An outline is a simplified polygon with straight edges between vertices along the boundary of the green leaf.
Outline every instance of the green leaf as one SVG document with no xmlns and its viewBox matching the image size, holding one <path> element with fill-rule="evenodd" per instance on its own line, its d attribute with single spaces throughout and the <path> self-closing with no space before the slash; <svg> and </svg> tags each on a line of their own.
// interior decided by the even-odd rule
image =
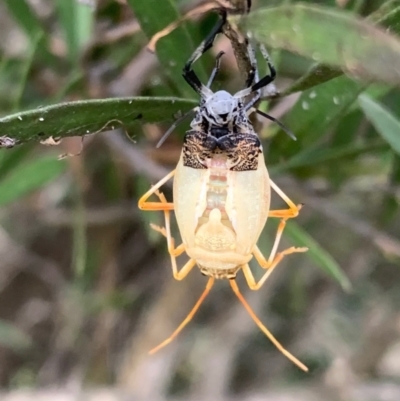
<svg viewBox="0 0 400 401">
<path fill-rule="evenodd" d="M 36 42 L 40 39 L 38 49 L 40 56 L 50 64 L 55 61 L 55 57 L 49 53 L 46 41 L 46 34 L 40 21 L 25 0 L 4 0 L 7 7 L 10 13 L 16 21 L 19 26 L 24 32 L 27 38 L 33 46 L 36 46 Z"/>
<path fill-rule="evenodd" d="M 319 147 L 306 149 L 293 157 L 286 162 L 271 166 L 267 170 L 272 174 L 281 173 L 291 168 L 295 168 L 313 165 L 335 161 L 339 161 L 341 159 L 351 158 L 374 151 L 389 149 L 386 144 L 379 140 L 380 141 L 371 141 L 364 144 L 351 143 L 331 148 L 329 147 Z"/>
<path fill-rule="evenodd" d="M 388 143 L 397 154 L 400 154 L 400 121 L 392 113 L 366 94 L 361 94 L 358 99 L 360 105 L 368 120 L 370 121 L 377 131 Z"/>
<path fill-rule="evenodd" d="M 306 74 L 300 78 L 284 91 L 280 95 L 285 96 L 289 94 L 308 89 L 328 81 L 343 74 L 342 69 L 322 64 L 317 64 Z M 400 34 L 400 0 L 394 0 L 387 2 L 375 12 L 367 18 L 373 22 L 391 29 L 389 30 L 394 33 Z"/>
<path fill-rule="evenodd" d="M 286 96 L 290 94 L 309 89 L 335 78 L 343 74 L 343 73 L 340 69 L 332 67 L 322 64 L 317 64 L 310 69 L 310 71 L 296 81 L 288 88 L 279 95 L 282 96 Z"/>
<path fill-rule="evenodd" d="M 35 38 L 44 34 L 42 26 L 39 20 L 34 13 L 25 0 L 17 0 L 19 1 L 11 0 L 4 0 L 7 7 L 10 12 L 20 27 L 25 33 L 29 39 Z"/>
<path fill-rule="evenodd" d="M 68 102 L 19 113 L 8 116 L 0 119 L 0 140 L 4 144 L 18 144 L 33 141 L 45 140 L 50 137 L 59 138 L 74 136 L 82 136 L 107 130 L 120 126 L 130 128 L 139 123 L 153 123 L 173 120 L 174 116 L 178 111 L 185 112 L 194 107 L 198 102 L 176 98 L 163 98 L 133 97 L 131 98 L 118 98 L 83 101 Z"/>
<path fill-rule="evenodd" d="M 340 76 L 321 85 L 316 86 L 303 92 L 295 105 L 287 115 L 284 120 L 285 124 L 293 130 L 298 138 L 296 143 L 283 139 L 276 143 L 276 154 L 283 153 L 289 158 L 286 164 L 296 166 L 299 160 L 305 160 L 318 144 L 319 139 L 330 131 L 340 122 L 342 116 L 348 113 L 357 102 L 358 96 L 370 85 L 356 82 L 346 76 Z M 399 19 L 400 17 L 397 8 L 395 14 Z M 385 14 L 387 19 L 389 19 L 390 14 Z"/>
<path fill-rule="evenodd" d="M 159 40 L 156 47 L 156 52 L 162 66 L 162 70 L 171 82 L 173 82 L 180 95 L 192 97 L 196 94 L 193 91 L 182 77 L 182 71 L 183 67 L 196 48 L 200 43 L 195 45 L 193 41 L 193 33 L 186 22 L 181 24 L 178 28 Z M 155 34 L 165 28 L 170 24 L 177 21 L 181 16 L 177 8 L 176 2 L 171 0 L 148 0 L 144 1 L 132 0 L 128 0 L 128 4 L 132 7 L 143 31 L 149 40 Z M 196 64 L 196 70 L 200 78 L 203 80 L 208 76 L 200 59 Z"/>
<path fill-rule="evenodd" d="M 65 170 L 67 165 L 64 160 L 60 161 L 53 155 L 51 156 L 44 156 L 30 161 L 16 167 L 10 173 L 0 180 L 0 206 L 3 206 L 12 202 L 42 187 L 60 176 Z"/>
<path fill-rule="evenodd" d="M 338 67 L 355 76 L 393 84 L 400 84 L 400 41 L 395 37 L 376 27 L 370 22 L 361 19 L 347 12 L 328 8 L 298 4 L 293 4 L 270 8 L 260 9 L 241 18 L 240 22 L 245 31 L 249 31 L 256 40 L 271 47 L 289 50 L 319 62 Z"/>
<path fill-rule="evenodd" d="M 0 177 L 5 176 L 8 172 L 12 171 L 15 167 L 26 159 L 28 155 L 32 150 L 33 146 L 29 145 L 22 146 L 11 149 L 0 149 Z"/>
<path fill-rule="evenodd" d="M 324 84 L 319 87 L 303 92 L 303 93 L 293 108 L 285 121 L 288 123 L 289 127 L 296 127 L 296 134 L 301 140 L 301 146 L 303 147 L 312 145 L 328 127 L 337 122 L 338 117 L 346 112 L 351 104 L 356 100 L 358 95 L 364 88 L 359 84 L 344 76 L 341 76 Z"/>
<path fill-rule="evenodd" d="M 346 76 L 340 76 L 333 79 L 336 72 L 329 67 L 318 65 L 312 70 L 316 75 L 322 74 L 321 82 L 329 77 L 330 81 L 320 85 L 317 77 L 314 81 L 311 76 L 298 80 L 298 87 L 294 83 L 293 91 L 303 89 L 309 85 L 319 85 L 302 92 L 296 104 L 284 119 L 285 123 L 295 132 L 299 139 L 296 144 L 282 139 L 283 144 L 277 143 L 277 153 L 284 153 L 288 156 L 301 157 L 307 155 L 308 147 L 313 147 L 323 134 L 332 129 L 340 120 L 343 115 L 349 112 L 359 96 L 369 85 L 356 82 Z M 377 12 L 371 15 L 371 19 L 381 22 L 390 27 L 392 31 L 400 34 L 400 0 L 386 2 Z M 292 92 L 290 88 L 287 92 Z"/>
<path fill-rule="evenodd" d="M 57 0 L 56 4 L 60 21 L 64 31 L 68 50 L 69 57 L 72 62 L 78 62 L 81 49 L 87 44 L 91 37 L 93 22 L 93 9 L 86 4 L 75 0 Z"/>
<path fill-rule="evenodd" d="M 297 224 L 291 220 L 285 228 L 285 232 L 296 244 L 296 246 L 305 246 L 310 249 L 307 253 L 322 270 L 337 281 L 338 281 L 342 288 L 347 292 L 351 291 L 352 286 L 350 281 L 339 265 L 329 253 L 324 249 L 307 233 Z"/>
<path fill-rule="evenodd" d="M 14 100 L 14 104 L 13 111 L 18 111 L 21 106 L 21 101 L 26 87 L 28 83 L 29 73 L 33 64 L 36 52 L 39 46 L 42 38 L 38 36 L 32 43 L 28 53 L 28 57 L 24 60 L 23 65 L 23 72 L 22 76 L 19 81 L 17 88 L 18 88 L 16 96 Z"/>
</svg>

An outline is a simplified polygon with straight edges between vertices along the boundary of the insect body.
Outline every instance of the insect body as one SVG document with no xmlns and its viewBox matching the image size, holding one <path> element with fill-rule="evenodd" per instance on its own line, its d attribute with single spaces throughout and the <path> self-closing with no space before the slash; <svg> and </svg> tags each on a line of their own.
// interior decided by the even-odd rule
<svg viewBox="0 0 400 401">
<path fill-rule="evenodd" d="M 266 222 L 270 201 L 269 177 L 263 159 L 260 142 L 256 134 L 248 130 L 251 126 L 241 108 L 237 116 L 231 117 L 235 110 L 235 99 L 225 91 L 215 93 L 210 100 L 216 102 L 212 107 L 223 112 L 216 115 L 207 113 L 209 120 L 192 122 L 192 129 L 186 133 L 181 158 L 176 169 L 174 184 L 175 214 L 184 242 L 186 253 L 197 262 L 203 274 L 217 278 L 234 278 L 238 270 L 252 258 L 252 250 Z M 209 122 L 213 119 L 233 121 L 232 127 L 224 127 Z"/>
<path fill-rule="evenodd" d="M 277 249 L 287 220 L 298 215 L 300 208 L 289 199 L 269 177 L 263 155 L 261 144 L 247 115 L 253 111 L 254 100 L 246 101 L 246 97 L 271 81 L 271 77 L 264 78 L 252 86 L 233 95 L 225 91 L 212 92 L 209 87 L 219 67 L 220 54 L 217 58 L 217 64 L 207 86 L 202 85 L 191 68 L 184 69 L 184 76 L 190 84 L 202 97 L 190 130 L 185 135 L 183 147 L 177 168 L 161 180 L 138 200 L 141 210 L 163 210 L 165 215 L 165 228 L 153 227 L 166 236 L 175 280 L 183 280 L 196 264 L 203 274 L 209 277 L 206 288 L 188 316 L 170 337 L 150 352 L 155 352 L 173 340 L 194 315 L 213 285 L 215 279 L 228 279 L 233 290 L 258 326 L 285 355 L 303 370 L 307 370 L 306 366 L 284 349 L 281 345 L 256 316 L 238 289 L 235 279 L 238 272 L 242 271 L 251 290 L 259 290 L 284 256 L 296 252 L 303 252 L 308 249 L 292 247 L 278 253 Z M 271 254 L 266 259 L 256 244 L 269 216 L 281 219 Z M 271 186 L 290 207 L 282 210 L 270 210 Z M 170 210 L 174 210 L 182 240 L 180 245 L 176 246 L 170 230 Z M 174 176 L 173 195 L 174 201 L 170 204 L 158 189 Z M 248 263 L 254 257 L 265 272 L 260 280 L 256 281 Z M 190 260 L 179 270 L 176 258 L 186 252 Z M 147 201 L 152 194 L 158 195 L 159 202 Z"/>
</svg>

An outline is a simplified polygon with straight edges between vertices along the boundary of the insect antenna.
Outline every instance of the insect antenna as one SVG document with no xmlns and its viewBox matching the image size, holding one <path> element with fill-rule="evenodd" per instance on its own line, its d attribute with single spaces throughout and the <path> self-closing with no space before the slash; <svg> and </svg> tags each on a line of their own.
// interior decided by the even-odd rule
<svg viewBox="0 0 400 401">
<path fill-rule="evenodd" d="M 194 108 L 186 113 L 182 116 L 177 119 L 165 133 L 161 138 L 158 143 L 157 142 L 156 148 L 159 148 L 165 141 L 168 137 L 179 124 L 194 113 L 196 109 L 197 108 Z"/>
<path fill-rule="evenodd" d="M 266 113 L 262 112 L 261 110 L 255 109 L 254 109 L 258 114 L 274 122 L 282 128 L 289 137 L 295 141 L 297 141 L 297 139 L 293 132 L 290 130 L 282 123 L 280 121 Z"/>
<path fill-rule="evenodd" d="M 203 292 L 198 300 L 192 309 L 186 317 L 174 332 L 165 340 L 157 346 L 150 350 L 148 354 L 154 354 L 162 348 L 172 342 L 183 329 L 192 319 L 205 299 L 209 293 L 214 283 L 215 279 L 212 277 L 210 277 Z"/>
<path fill-rule="evenodd" d="M 281 353 L 282 353 L 302 370 L 307 372 L 308 368 L 301 362 L 284 348 L 273 335 L 260 320 L 256 315 L 241 293 L 234 279 L 230 279 L 229 281 L 232 289 L 251 317 L 256 324 L 261 330 L 265 334 Z"/>
</svg>

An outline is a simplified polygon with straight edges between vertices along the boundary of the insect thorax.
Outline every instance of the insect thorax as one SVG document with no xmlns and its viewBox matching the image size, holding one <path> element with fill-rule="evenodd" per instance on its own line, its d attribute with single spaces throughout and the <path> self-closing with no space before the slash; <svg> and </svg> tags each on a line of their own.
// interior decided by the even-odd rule
<svg viewBox="0 0 400 401">
<path fill-rule="evenodd" d="M 198 169 L 207 169 L 207 160 L 211 159 L 215 154 L 225 154 L 228 160 L 229 169 L 233 171 L 242 171 L 257 170 L 258 166 L 258 156 L 262 149 L 260 141 L 244 111 L 237 114 L 233 119 L 226 124 L 222 125 L 212 124 L 209 120 L 205 118 L 201 107 L 195 118 L 191 124 L 191 130 L 187 131 L 185 135 L 183 147 L 183 162 L 184 166 Z"/>
</svg>

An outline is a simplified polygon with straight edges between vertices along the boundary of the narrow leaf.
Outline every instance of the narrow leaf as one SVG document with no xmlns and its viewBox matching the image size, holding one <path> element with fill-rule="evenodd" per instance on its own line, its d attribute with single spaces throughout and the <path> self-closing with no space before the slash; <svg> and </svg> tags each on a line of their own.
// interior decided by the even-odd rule
<svg viewBox="0 0 400 401">
<path fill-rule="evenodd" d="M 34 39 L 28 53 L 28 57 L 24 60 L 23 65 L 23 72 L 22 76 L 19 81 L 17 88 L 17 94 L 14 100 L 14 106 L 13 111 L 18 111 L 20 108 L 22 98 L 26 87 L 28 83 L 29 73 L 34 61 L 35 55 L 41 41 L 41 36 L 38 36 L 35 41 Z"/>
<path fill-rule="evenodd" d="M 8 173 L 13 170 L 16 166 L 24 161 L 32 150 L 33 146 L 29 145 L 24 145 L 26 146 L 17 147 L 13 149 L 0 149 L 0 177 L 4 177 Z"/>
<path fill-rule="evenodd" d="M 342 288 L 347 292 L 351 291 L 352 287 L 351 282 L 334 258 L 324 249 L 307 233 L 297 224 L 292 221 L 285 227 L 285 232 L 296 244 L 296 246 L 305 246 L 310 249 L 307 253 L 322 270 L 337 281 L 338 281 Z"/>
<path fill-rule="evenodd" d="M 300 78 L 284 91 L 280 94 L 285 97 L 286 95 L 311 88 L 337 77 L 343 74 L 343 71 L 339 67 L 335 67 L 323 64 L 316 64 L 309 72 Z M 393 0 L 385 3 L 376 11 L 369 16 L 368 19 L 375 24 L 379 24 L 388 28 L 393 33 L 400 34 L 400 0 Z"/>
<path fill-rule="evenodd" d="M 58 138 L 73 136 L 82 136 L 107 130 L 120 126 L 131 128 L 138 123 L 161 122 L 174 119 L 174 114 L 178 112 L 186 112 L 195 106 L 198 102 L 176 98 L 161 98 L 138 97 L 134 98 L 119 98 L 69 102 L 36 109 L 11 115 L 0 119 L 0 148 L 2 142 L 4 147 L 27 142 L 44 140 L 51 137 Z"/>
<path fill-rule="evenodd" d="M 289 169 L 331 162 L 333 161 L 338 162 L 347 158 L 351 158 L 371 152 L 388 149 L 388 145 L 380 140 L 378 141 L 373 141 L 363 144 L 359 144 L 353 143 L 331 148 L 327 147 L 321 147 L 306 149 L 293 157 L 286 162 L 271 166 L 267 170 L 272 174 L 281 173 Z"/>
<path fill-rule="evenodd" d="M 17 0 L 19 1 L 11 0 L 4 0 L 6 5 L 8 9 L 15 19 L 20 27 L 26 34 L 29 39 L 38 37 L 44 33 L 43 29 L 39 20 L 34 13 L 25 0 Z"/>
<path fill-rule="evenodd" d="M 25 163 L 16 167 L 6 176 L 0 180 L 0 206 L 3 206 L 12 202 L 42 187 L 58 177 L 66 170 L 66 162 L 57 160 L 57 158 L 53 155 L 51 156 L 44 156 Z"/>
<path fill-rule="evenodd" d="M 54 63 L 55 57 L 49 53 L 46 41 L 46 33 L 40 21 L 26 1 L 27 0 L 4 0 L 9 11 L 19 26 L 24 32 L 27 38 L 33 46 L 37 46 L 35 42 L 40 38 L 40 44 L 38 47 L 38 51 L 41 57 L 50 64 Z"/>
<path fill-rule="evenodd" d="M 400 40 L 375 26 L 371 23 L 347 12 L 328 8 L 299 4 L 292 4 L 270 8 L 260 9 L 243 17 L 240 21 L 245 31 L 249 31 L 257 41 L 276 48 L 282 48 L 323 63 L 342 68 L 346 72 L 355 76 L 393 84 L 400 84 Z"/>
<path fill-rule="evenodd" d="M 348 111 L 350 106 L 356 101 L 359 94 L 363 91 L 365 87 L 345 76 L 340 76 L 322 85 L 306 91 L 302 93 L 295 105 L 285 118 L 285 124 L 293 130 L 298 139 L 297 142 L 290 142 L 284 139 L 279 142 L 285 141 L 290 148 L 285 155 L 299 157 L 300 152 L 308 152 L 309 147 L 315 146 L 316 142 L 327 130 L 338 122 L 340 117 Z"/>
<path fill-rule="evenodd" d="M 79 55 L 82 48 L 89 40 L 90 38 L 93 22 L 93 11 L 87 4 L 74 0 L 57 0 L 56 4 L 59 17 L 64 33 L 67 45 L 69 57 L 72 62 L 76 62 L 79 61 Z"/>
<path fill-rule="evenodd" d="M 379 103 L 374 100 L 366 94 L 361 94 L 358 99 L 360 106 L 368 119 L 372 124 L 380 135 L 384 138 L 396 153 L 400 154 L 400 120 L 396 117 L 388 110 Z"/>
</svg>

